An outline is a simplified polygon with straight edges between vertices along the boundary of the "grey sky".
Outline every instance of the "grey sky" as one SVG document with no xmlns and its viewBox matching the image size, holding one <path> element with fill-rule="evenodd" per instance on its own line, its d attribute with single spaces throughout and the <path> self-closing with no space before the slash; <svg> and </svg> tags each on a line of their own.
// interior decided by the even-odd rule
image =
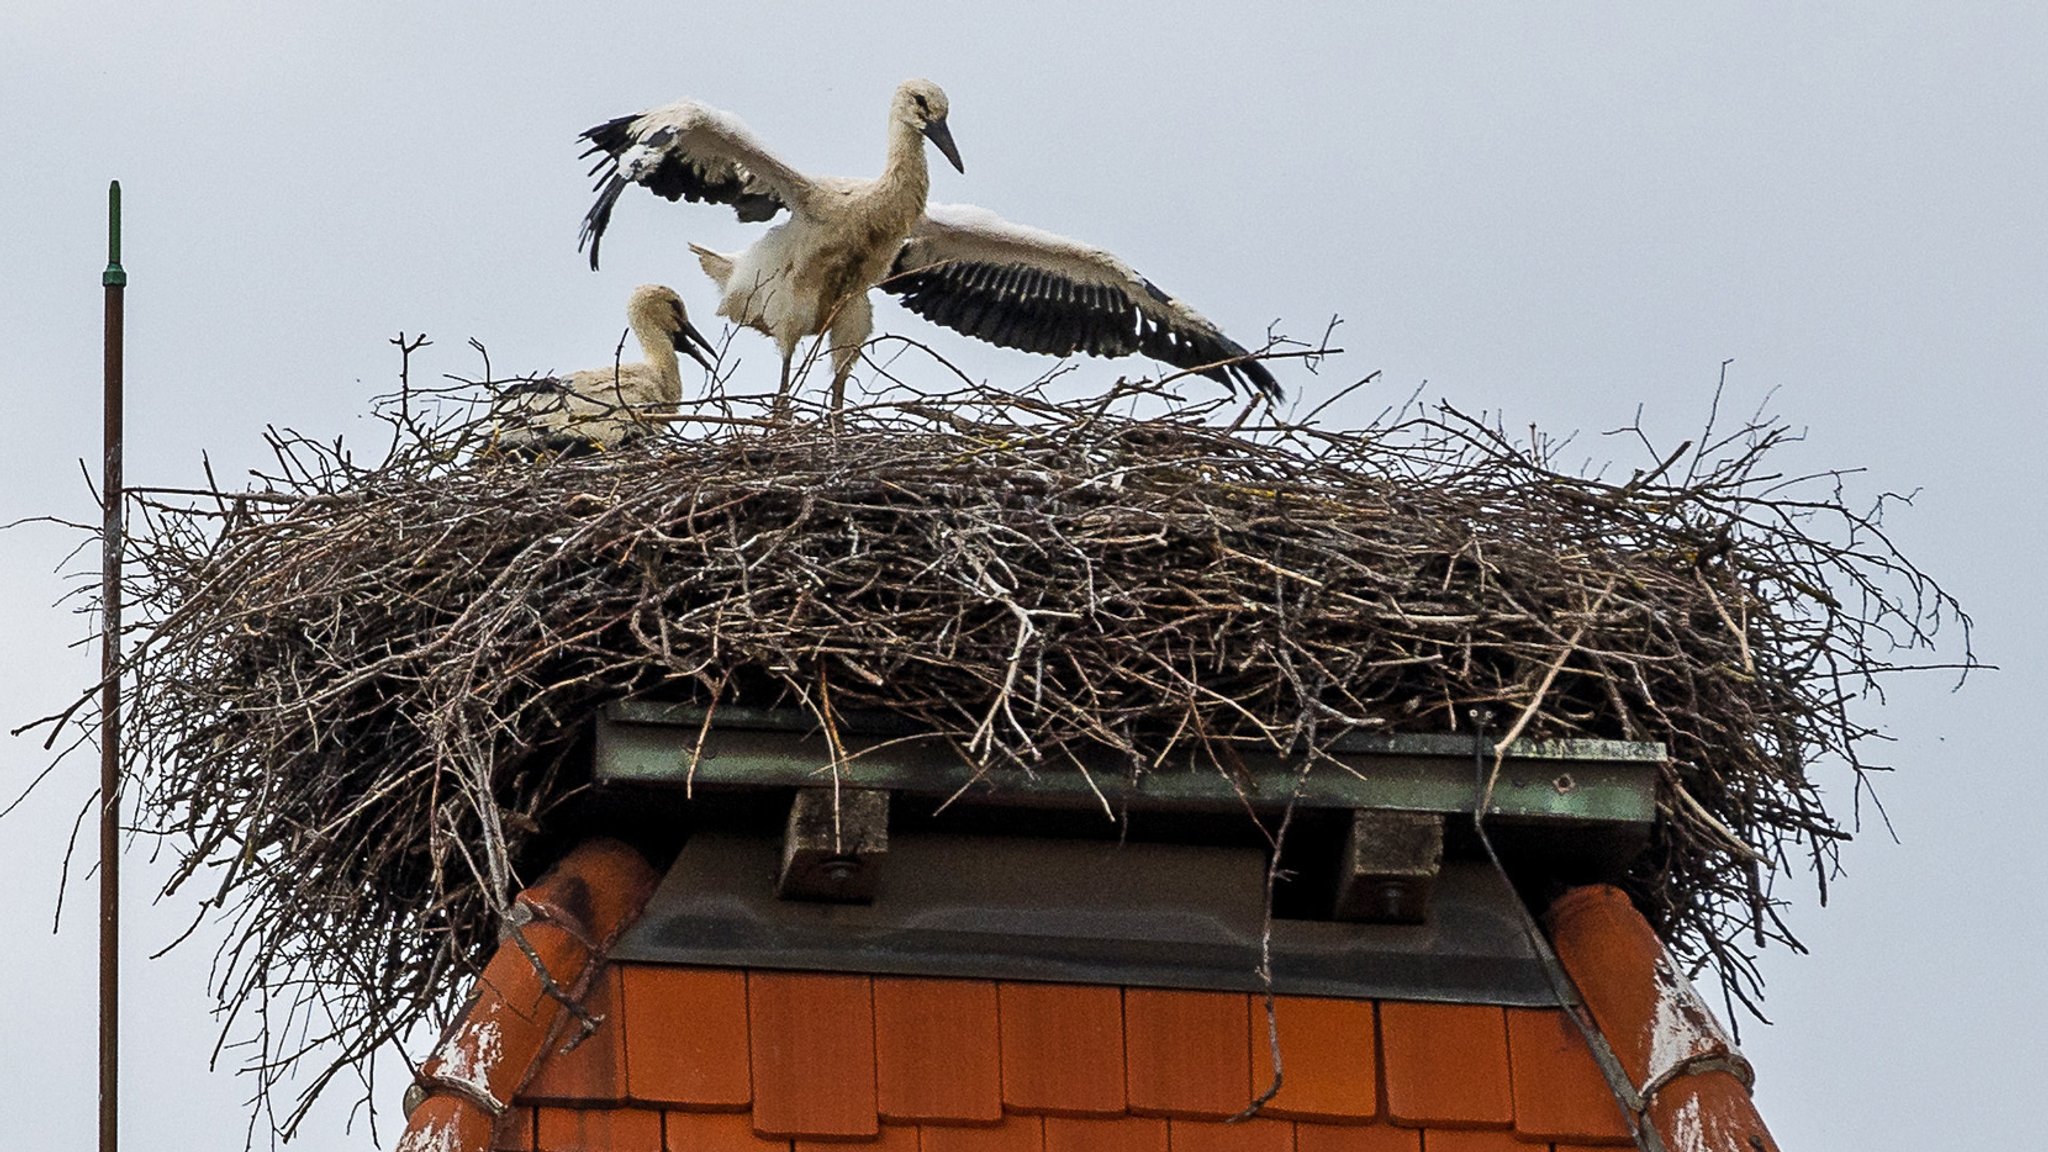
<svg viewBox="0 0 2048 1152">
<path fill-rule="evenodd" d="M 266 422 L 329 434 L 362 431 L 365 401 L 394 380 L 393 333 L 427 331 L 426 373 L 473 369 L 463 338 L 481 338 L 501 370 L 568 369 L 609 359 L 633 284 L 672 283 L 708 323 L 712 296 L 683 243 L 736 247 L 748 231 L 720 210 L 627 197 L 593 276 L 574 250 L 588 189 L 573 136 L 595 121 L 687 95 L 732 110 L 796 165 L 859 176 L 879 168 L 885 100 L 897 80 L 926 74 L 948 88 L 966 176 L 935 168 L 933 194 L 1107 246 L 1251 344 L 1276 316 L 1301 335 L 1339 313 L 1347 355 L 1317 378 L 1288 367 L 1282 380 L 1312 398 L 1377 368 L 1384 381 L 1339 410 L 1356 422 L 1413 391 L 1580 436 L 1587 456 L 1624 450 L 1596 433 L 1628 422 L 1638 404 L 1672 442 L 1695 428 L 1725 357 L 1736 404 L 1770 403 L 1811 435 L 1787 463 L 1868 466 L 1868 488 L 1922 489 L 1895 536 L 1976 613 L 1981 655 L 2004 666 L 1955 695 L 1941 673 L 1897 681 L 1883 715 L 1899 774 L 1882 791 L 1903 845 L 1868 829 L 1825 911 L 1803 894 L 1795 922 L 1815 954 L 1767 958 L 1775 1027 L 1745 1027 L 1763 1113 L 1786 1147 L 2014 1147 L 2039 1133 L 2027 1102 L 2048 1073 L 2042 957 L 2048 909 L 2030 785 L 2044 672 L 2038 462 L 2048 350 L 2048 154 L 2048 7 L 2020 4 L 1423 5 L 1236 6 L 1196 3 L 895 6 L 875 17 L 838 4 L 123 4 L 10 0 L 0 18 L 0 329 L 16 432 L 0 463 L 0 516 L 92 515 L 75 460 L 95 453 L 104 181 L 121 177 L 130 203 L 130 476 L 138 482 L 189 483 L 207 451 L 225 476 L 256 463 Z M 80 758 L 1 826 L 0 1133 L 19 1147 L 88 1147 L 93 1118 L 92 893 L 75 873 L 64 931 L 47 933 L 64 833 L 92 784 Z M 125 1128 L 132 1146 L 237 1147 L 249 1085 L 204 1067 L 215 1035 L 204 995 L 206 942 L 146 963 L 190 908 L 142 909 L 147 866 L 131 856 Z M 71 541 L 32 529 L 0 536 L 0 711 L 12 724 L 58 707 L 92 672 L 53 571 Z M 883 304 L 877 329 L 918 335 L 998 381 L 1036 374 L 1042 359 L 979 347 Z M 0 784 L 12 789 L 42 762 L 27 740 L 0 740 Z M 328 1106 L 299 1147 L 366 1147 Z M 742 380 L 773 381 L 769 344 L 741 335 Z M 1106 381 L 1136 365 L 1087 364 L 1082 378 Z M 403 1083 L 393 1077 L 378 1097 L 389 1124 Z"/>
</svg>

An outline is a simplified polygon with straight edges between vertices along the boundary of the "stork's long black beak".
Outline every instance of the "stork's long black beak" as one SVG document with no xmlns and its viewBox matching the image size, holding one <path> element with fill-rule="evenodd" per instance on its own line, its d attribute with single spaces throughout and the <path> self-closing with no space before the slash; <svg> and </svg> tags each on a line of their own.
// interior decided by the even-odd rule
<svg viewBox="0 0 2048 1152">
<path fill-rule="evenodd" d="M 715 371 L 714 359 L 717 351 L 704 335 L 685 319 L 681 323 L 681 339 L 678 344 L 679 350 L 688 355 L 706 369 Z"/>
<path fill-rule="evenodd" d="M 941 119 L 929 122 L 922 132 L 944 155 L 956 170 L 964 174 L 964 167 L 946 121 Z"/>
</svg>

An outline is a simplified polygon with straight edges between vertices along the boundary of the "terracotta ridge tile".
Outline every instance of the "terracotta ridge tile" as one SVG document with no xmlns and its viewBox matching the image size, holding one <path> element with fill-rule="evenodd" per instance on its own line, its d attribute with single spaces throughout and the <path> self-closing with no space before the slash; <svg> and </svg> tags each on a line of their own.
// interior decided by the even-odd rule
<svg viewBox="0 0 2048 1152">
<path fill-rule="evenodd" d="M 586 1033 L 583 1021 L 565 1013 L 561 1025 L 542 1049 L 536 1068 L 516 1097 L 522 1103 L 620 1104 L 626 1099 L 625 1038 L 628 1021 L 620 1004 L 618 975 L 615 965 L 601 961 L 590 968 L 579 1003 L 595 1025 Z"/>
<path fill-rule="evenodd" d="M 1546 915 L 1555 952 L 1634 1089 L 1648 1096 L 1647 1117 L 1668 1143 L 1679 1128 L 1693 1134 L 1710 1129 L 1738 1140 L 1730 1146 L 1770 1152 L 1776 1147 L 1748 1095 L 1749 1067 L 1675 961 L 1623 891 L 1608 885 L 1589 885 L 1569 891 L 1552 904 Z"/>
<path fill-rule="evenodd" d="M 433 1095 L 419 1103 L 408 1115 L 406 1129 L 395 1146 L 398 1152 L 489 1152 L 496 1136 L 496 1121 L 490 1113 L 472 1101 L 453 1095 Z"/>
<path fill-rule="evenodd" d="M 511 1109 L 499 1119 L 491 1146 L 493 1152 L 532 1152 L 536 1148 L 537 1132 L 536 1109 L 526 1106 L 519 1106 Z"/>
<path fill-rule="evenodd" d="M 559 997 L 581 1001 L 596 970 L 591 942 L 607 946 L 636 917 L 656 884 L 656 875 L 638 853 L 619 841 L 599 838 L 576 847 L 519 898 L 514 908 L 546 908 L 575 921 L 575 932 L 556 921 L 531 917 L 510 926 L 519 938 L 503 941 L 477 980 L 466 1003 L 419 1070 L 414 1087 L 407 1092 L 408 1123 L 396 1146 L 404 1152 L 431 1148 L 439 1152 L 486 1152 L 500 1118 L 539 1065 L 541 1055 L 569 1018 Z M 480 1143 L 470 1137 L 480 1123 L 484 1134 Z"/>
</svg>

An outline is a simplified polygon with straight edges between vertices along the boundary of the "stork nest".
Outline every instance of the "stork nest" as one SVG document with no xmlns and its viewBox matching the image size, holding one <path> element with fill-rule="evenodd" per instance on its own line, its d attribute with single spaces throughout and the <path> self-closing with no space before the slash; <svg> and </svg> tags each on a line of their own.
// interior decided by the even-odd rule
<svg viewBox="0 0 2048 1152">
<path fill-rule="evenodd" d="M 1653 452 L 1627 480 L 1559 470 L 1549 440 L 1521 441 L 1452 409 L 1400 409 L 1355 432 L 1231 406 L 1161 401 L 1153 386 L 1121 383 L 1109 396 L 1073 403 L 975 388 L 943 396 L 894 391 L 842 418 L 784 423 L 714 408 L 675 420 L 682 431 L 598 456 L 533 463 L 473 452 L 489 429 L 457 413 L 429 427 L 410 408 L 381 463 L 359 465 L 341 445 L 276 434 L 277 468 L 249 490 L 141 494 L 128 554 L 134 630 L 127 757 L 144 826 L 167 837 L 180 862 L 170 890 L 196 879 L 232 920 L 216 990 L 234 1028 L 249 1028 L 265 1091 L 310 1051 L 322 1054 L 306 1098 L 388 1040 L 444 1013 L 498 940 L 501 912 L 541 868 L 550 818 L 590 784 L 587 760 L 568 754 L 580 721 L 624 696 L 892 712 L 949 737 L 965 757 L 994 769 L 1060 773 L 1111 749 L 1137 774 L 1166 757 L 1253 747 L 1307 761 L 1347 732 L 1466 732 L 1485 709 L 1497 734 L 1663 741 L 1659 823 L 1627 886 L 1667 941 L 1750 1006 L 1762 992 L 1752 957 L 1769 939 L 1796 945 L 1772 884 L 1806 870 L 1825 883 L 1851 830 L 1814 782 L 1819 761 L 1866 771 L 1860 697 L 1959 610 L 1880 530 L 1886 500 L 1852 508 L 1833 473 L 1789 484 L 1768 460 L 1789 434 L 1768 421 Z"/>
</svg>

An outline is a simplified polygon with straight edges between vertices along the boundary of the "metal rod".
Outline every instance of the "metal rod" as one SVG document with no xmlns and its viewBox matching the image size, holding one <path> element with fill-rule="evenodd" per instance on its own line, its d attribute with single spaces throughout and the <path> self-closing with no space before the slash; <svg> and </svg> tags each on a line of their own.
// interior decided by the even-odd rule
<svg viewBox="0 0 2048 1152">
<path fill-rule="evenodd" d="M 99 902 L 99 1152 L 116 1152 L 118 1145 L 119 904 L 121 641 L 122 600 L 121 563 L 124 543 L 123 432 L 124 296 L 127 277 L 121 265 L 120 185 L 115 180 L 109 187 L 109 262 L 105 271 L 104 356 L 102 644 Z"/>
</svg>

